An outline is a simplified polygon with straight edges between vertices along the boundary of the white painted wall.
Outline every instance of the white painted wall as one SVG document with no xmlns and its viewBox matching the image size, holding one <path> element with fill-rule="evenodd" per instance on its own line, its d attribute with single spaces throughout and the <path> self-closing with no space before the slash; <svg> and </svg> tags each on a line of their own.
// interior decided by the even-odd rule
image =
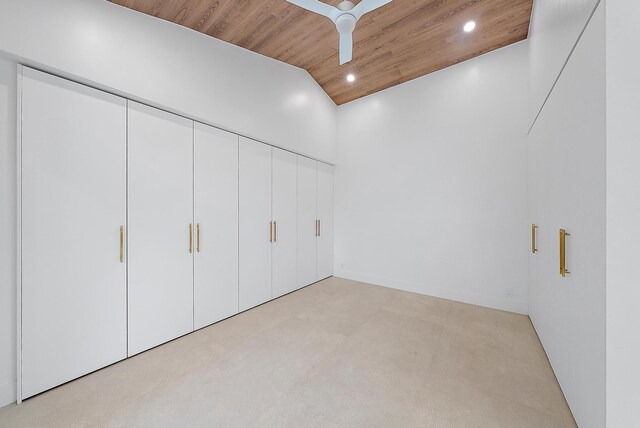
<svg viewBox="0 0 640 428">
<path fill-rule="evenodd" d="M 0 50 L 15 56 L 23 63 L 116 93 L 158 107 L 265 142 L 332 163 L 335 158 L 335 105 L 306 71 L 260 55 L 174 24 L 120 7 L 104 0 L 0 0 Z"/>
<path fill-rule="evenodd" d="M 605 212 L 605 151 L 606 147 L 605 28 L 604 6 L 600 6 L 576 47 L 529 136 L 528 143 L 528 176 L 529 222 L 538 224 L 538 253 L 529 255 L 529 313 L 579 427 L 605 427 Z M 567 268 L 571 273 L 564 278 L 559 275 L 559 228 L 565 228 L 571 235 L 567 240 Z"/>
<path fill-rule="evenodd" d="M 14 63 L 0 59 L 0 407 L 15 400 L 16 365 L 15 361 L 16 337 L 16 296 L 15 292 L 16 278 L 16 68 Z"/>
<path fill-rule="evenodd" d="M 519 312 L 527 313 L 527 263 L 528 233 L 526 211 L 525 141 L 527 101 L 527 42 L 522 42 L 339 107 L 337 166 L 335 170 L 335 275 L 430 295 Z"/>
<path fill-rule="evenodd" d="M 593 11 L 600 0 L 535 0 L 529 36 L 531 76 L 529 108 L 529 126 L 539 112 L 546 98 L 551 91 L 553 86 Z"/>
<path fill-rule="evenodd" d="M 640 59 L 636 53 L 640 40 L 635 17 L 640 16 L 640 2 L 624 0 L 606 0 L 606 22 L 607 124 L 606 174 L 607 184 L 607 244 L 607 290 L 606 294 L 607 320 L 607 427 L 612 428 L 621 428 L 637 426 L 640 419 L 640 312 L 640 270 L 637 265 L 640 252 L 640 147 L 638 133 L 638 123 L 640 116 Z"/>
</svg>

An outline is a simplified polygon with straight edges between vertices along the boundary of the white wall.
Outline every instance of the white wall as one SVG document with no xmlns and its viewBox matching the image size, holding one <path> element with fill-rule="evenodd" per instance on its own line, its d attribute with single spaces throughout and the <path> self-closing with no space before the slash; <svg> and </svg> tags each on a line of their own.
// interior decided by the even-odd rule
<svg viewBox="0 0 640 428">
<path fill-rule="evenodd" d="M 16 64 L 0 59 L 0 407 L 15 400 L 16 365 L 15 361 L 16 337 L 16 296 L 15 292 L 16 278 L 16 102 Z"/>
<path fill-rule="evenodd" d="M 640 252 L 640 147 L 638 135 L 638 123 L 640 116 L 640 59 L 636 53 L 640 39 L 635 18 L 640 15 L 640 1 L 606 0 L 607 40 L 606 44 L 607 80 L 607 147 L 606 152 L 607 178 L 607 293 L 607 426 L 612 428 L 637 426 L 640 418 L 640 334 L 637 330 L 640 325 L 640 270 L 637 265 Z"/>
<path fill-rule="evenodd" d="M 335 157 L 335 105 L 306 71 L 268 58 L 174 24 L 120 7 L 103 0 L 0 0 L 0 49 L 15 56 L 24 63 L 86 83 L 250 137 L 332 163 Z"/>
<path fill-rule="evenodd" d="M 530 126 L 541 109 L 544 102 L 551 91 L 553 86 L 585 26 L 600 0 L 535 0 L 529 36 L 531 73 L 529 112 Z"/>
<path fill-rule="evenodd" d="M 605 28 L 604 7 L 600 6 L 576 47 L 529 136 L 528 143 L 528 174 L 529 222 L 538 224 L 538 253 L 529 255 L 529 313 L 579 427 L 598 428 L 605 426 L 605 193 L 606 106 L 605 75 Z M 564 278 L 559 275 L 559 228 L 565 228 L 571 235 L 567 240 L 567 268 L 571 273 Z"/>
<path fill-rule="evenodd" d="M 338 152 L 335 173 L 335 246 L 334 271 L 335 275 L 430 295 L 519 312 L 527 313 L 527 261 L 528 233 L 526 214 L 525 140 L 527 101 L 527 42 L 522 42 L 339 107 L 338 114 Z"/>
</svg>

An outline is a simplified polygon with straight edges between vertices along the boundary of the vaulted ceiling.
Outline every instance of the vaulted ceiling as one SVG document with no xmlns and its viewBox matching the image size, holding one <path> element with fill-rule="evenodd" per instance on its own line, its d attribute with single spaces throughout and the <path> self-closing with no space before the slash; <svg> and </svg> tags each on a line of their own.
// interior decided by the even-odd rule
<svg viewBox="0 0 640 428">
<path fill-rule="evenodd" d="M 307 70 L 335 102 L 339 105 L 433 72 L 527 38 L 533 0 L 396 0 L 362 17 L 353 34 L 354 41 L 353 60 L 341 66 L 338 57 L 338 34 L 334 24 L 327 18 L 304 10 L 284 0 L 112 0 L 112 2 L 150 15 L 176 23 L 264 55 Z M 469 33 L 463 31 L 464 24 L 472 20 L 478 24 L 476 30 Z M 354 83 L 347 82 L 346 76 L 351 73 L 357 78 Z M 325 0 L 336 7 L 341 0 Z"/>
</svg>

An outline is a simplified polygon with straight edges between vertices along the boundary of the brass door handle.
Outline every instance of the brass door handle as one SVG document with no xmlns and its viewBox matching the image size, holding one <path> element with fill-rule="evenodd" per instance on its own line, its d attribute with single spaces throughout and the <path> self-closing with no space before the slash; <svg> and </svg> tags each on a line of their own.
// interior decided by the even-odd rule
<svg viewBox="0 0 640 428">
<path fill-rule="evenodd" d="M 565 229 L 560 229 L 559 238 L 560 236 L 560 273 L 562 277 L 564 277 L 570 273 L 566 268 L 566 237 L 571 235 L 567 233 Z"/>
<path fill-rule="evenodd" d="M 272 243 L 273 241 L 273 221 L 270 221 L 269 224 L 269 242 Z"/>
<path fill-rule="evenodd" d="M 193 251 L 193 226 L 191 222 L 189 225 L 189 253 L 192 253 Z"/>
<path fill-rule="evenodd" d="M 196 226 L 197 233 L 196 238 L 196 251 L 199 252 L 200 252 L 200 226 L 199 222 Z"/>
<path fill-rule="evenodd" d="M 321 220 L 318 220 L 318 235 L 316 236 L 321 236 Z"/>
<path fill-rule="evenodd" d="M 274 237 L 273 242 L 277 242 L 277 221 L 274 221 L 273 223 Z"/>
<path fill-rule="evenodd" d="M 531 250 L 534 255 L 538 250 L 537 251 L 536 238 L 536 232 L 537 226 L 536 224 L 532 224 L 531 227 L 531 239 L 532 245 Z"/>
<path fill-rule="evenodd" d="M 124 226 L 120 226 L 120 245 L 119 249 L 120 253 L 120 257 L 119 258 L 121 263 L 124 262 Z"/>
</svg>

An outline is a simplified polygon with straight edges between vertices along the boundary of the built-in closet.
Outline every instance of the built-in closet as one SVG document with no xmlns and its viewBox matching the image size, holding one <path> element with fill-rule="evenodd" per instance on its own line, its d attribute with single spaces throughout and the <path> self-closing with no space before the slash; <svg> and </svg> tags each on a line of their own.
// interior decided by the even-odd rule
<svg viewBox="0 0 640 428">
<path fill-rule="evenodd" d="M 18 401 L 34 395 L 332 275 L 333 179 L 330 165 L 170 113 L 22 66 L 19 71 L 18 290 Z"/>
</svg>

